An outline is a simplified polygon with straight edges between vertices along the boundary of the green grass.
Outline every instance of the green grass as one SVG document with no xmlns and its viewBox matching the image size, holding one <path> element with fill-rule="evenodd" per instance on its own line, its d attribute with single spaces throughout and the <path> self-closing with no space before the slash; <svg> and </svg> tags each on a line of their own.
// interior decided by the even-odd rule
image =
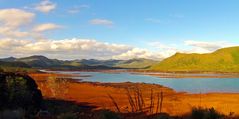
<svg viewBox="0 0 239 119">
<path fill-rule="evenodd" d="M 127 68 L 138 69 L 142 69 L 147 68 L 159 62 L 157 61 L 156 61 L 148 59 L 132 59 L 130 60 L 122 61 L 118 63 L 115 65 L 114 66 L 114 67 Z"/>
</svg>

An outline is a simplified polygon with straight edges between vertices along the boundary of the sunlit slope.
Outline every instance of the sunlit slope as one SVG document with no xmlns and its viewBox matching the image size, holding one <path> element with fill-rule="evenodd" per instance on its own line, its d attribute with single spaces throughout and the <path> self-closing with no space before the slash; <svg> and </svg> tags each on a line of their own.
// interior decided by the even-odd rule
<svg viewBox="0 0 239 119">
<path fill-rule="evenodd" d="M 196 53 L 191 54 L 177 53 L 174 55 L 151 67 L 150 70 L 161 71 L 201 71 L 220 72 L 239 72 L 239 47 L 228 47 L 230 48 L 226 48 L 220 49 L 212 53 L 204 54 L 194 54 Z"/>
<path fill-rule="evenodd" d="M 140 59 L 132 59 L 118 62 L 115 66 L 114 64 L 114 67 L 126 68 L 130 68 L 141 69 L 148 68 L 153 65 L 159 62 L 159 61 L 152 60 L 148 59 L 138 58 Z"/>
</svg>

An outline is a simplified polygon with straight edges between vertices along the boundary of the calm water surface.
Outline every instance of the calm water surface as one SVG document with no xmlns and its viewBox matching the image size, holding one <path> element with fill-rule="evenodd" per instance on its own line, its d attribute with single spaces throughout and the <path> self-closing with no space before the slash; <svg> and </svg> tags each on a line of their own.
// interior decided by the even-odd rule
<svg viewBox="0 0 239 119">
<path fill-rule="evenodd" d="M 93 72 L 79 72 L 73 71 L 75 72 L 61 71 L 54 71 L 55 73 L 74 74 L 79 74 L 82 76 L 74 77 L 72 78 L 77 79 L 82 79 L 83 81 L 96 82 L 140 82 L 154 84 L 159 84 L 173 89 L 180 92 L 182 91 L 184 92 L 195 93 L 222 92 L 228 92 L 239 93 L 239 78 L 163 78 L 152 76 L 127 73 L 128 72 L 117 73 L 113 73 Z"/>
</svg>

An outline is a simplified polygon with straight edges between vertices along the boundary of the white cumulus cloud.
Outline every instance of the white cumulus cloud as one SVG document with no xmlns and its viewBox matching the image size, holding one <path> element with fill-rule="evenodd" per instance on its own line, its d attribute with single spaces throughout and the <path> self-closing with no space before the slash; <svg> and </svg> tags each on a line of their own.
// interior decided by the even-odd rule
<svg viewBox="0 0 239 119">
<path fill-rule="evenodd" d="M 163 57 L 160 53 L 153 52 L 146 49 L 138 48 L 133 48 L 131 49 L 126 52 L 122 53 L 118 55 L 113 56 L 113 59 L 124 59 L 122 60 L 136 58 L 141 58 L 161 60 Z"/>
<path fill-rule="evenodd" d="M 9 27 L 19 27 L 19 26 L 27 24 L 32 21 L 35 16 L 35 14 L 33 13 L 18 9 L 0 9 L 0 22 L 4 25 L 2 26 Z"/>
<path fill-rule="evenodd" d="M 46 24 L 41 24 L 34 27 L 33 30 L 33 31 L 40 32 L 51 30 L 58 29 L 58 28 L 62 28 L 62 26 L 51 23 L 44 23 Z"/>
<path fill-rule="evenodd" d="M 159 55 L 160 53 L 161 59 L 163 59 L 169 57 L 178 52 L 184 52 L 181 48 L 181 50 L 176 47 L 178 46 L 174 45 L 167 45 L 160 42 L 150 42 L 149 45 L 157 49 L 156 50 L 156 51 Z"/>
<path fill-rule="evenodd" d="M 35 16 L 35 14 L 30 12 L 24 11 L 26 10 L 14 9 L 0 9 L 0 36 L 6 37 L 10 37 L 17 38 L 26 37 L 30 35 L 30 34 L 28 31 L 24 31 L 21 29 L 22 27 L 30 24 L 33 20 Z"/>
<path fill-rule="evenodd" d="M 44 36 L 44 34 L 39 32 L 57 29 L 57 28 L 61 28 L 62 26 L 52 23 L 45 23 L 38 25 L 34 26 L 32 22 L 33 22 L 36 15 L 33 13 L 25 10 L 17 9 L 0 9 L 0 37 L 5 38 L 10 38 L 17 39 L 15 38 L 24 39 L 24 38 L 31 39 L 42 39 Z"/>
<path fill-rule="evenodd" d="M 35 6 L 35 10 L 45 13 L 47 13 L 55 9 L 57 5 L 54 3 L 48 0 L 42 0 L 40 3 Z"/>
</svg>

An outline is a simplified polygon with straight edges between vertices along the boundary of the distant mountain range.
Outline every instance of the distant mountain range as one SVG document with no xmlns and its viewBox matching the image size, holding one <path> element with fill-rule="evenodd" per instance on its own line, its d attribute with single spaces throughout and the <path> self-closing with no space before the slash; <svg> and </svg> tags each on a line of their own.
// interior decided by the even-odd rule
<svg viewBox="0 0 239 119">
<path fill-rule="evenodd" d="M 9 58 L 0 59 L 0 67 L 9 67 L 32 68 L 37 68 L 63 70 L 72 70 L 103 69 L 120 69 L 124 68 L 129 69 L 143 69 L 151 71 L 175 72 L 239 72 L 239 47 L 231 47 L 227 48 L 220 49 L 212 53 L 200 54 L 194 53 L 188 54 L 182 53 L 178 53 L 162 61 L 156 61 L 148 59 L 141 59 L 119 60 L 99 60 L 93 59 L 71 60 L 67 60 L 50 59 L 46 57 L 42 56 L 36 56 L 38 55 L 28 57 L 20 58 L 9 57 Z"/>
<path fill-rule="evenodd" d="M 226 48 L 220 49 L 212 53 L 202 54 L 198 54 L 194 53 L 190 54 L 178 53 L 162 61 L 161 62 L 151 66 L 149 69 L 151 70 L 158 71 L 164 71 L 175 72 L 179 71 L 184 72 L 239 72 L 239 47 L 228 47 L 230 48 Z"/>
<path fill-rule="evenodd" d="M 71 70 L 90 69 L 121 69 L 123 68 L 136 69 L 140 68 L 141 69 L 149 68 L 152 65 L 158 62 L 159 61 L 156 61 L 148 59 L 140 59 L 120 60 L 100 60 L 92 59 L 72 60 L 66 60 L 68 61 L 55 59 L 50 59 L 44 56 L 36 55 L 32 56 L 20 58 L 17 58 L 11 57 L 0 59 L 0 67 L 13 67 L 32 68 L 42 68 L 64 70 Z"/>
</svg>

